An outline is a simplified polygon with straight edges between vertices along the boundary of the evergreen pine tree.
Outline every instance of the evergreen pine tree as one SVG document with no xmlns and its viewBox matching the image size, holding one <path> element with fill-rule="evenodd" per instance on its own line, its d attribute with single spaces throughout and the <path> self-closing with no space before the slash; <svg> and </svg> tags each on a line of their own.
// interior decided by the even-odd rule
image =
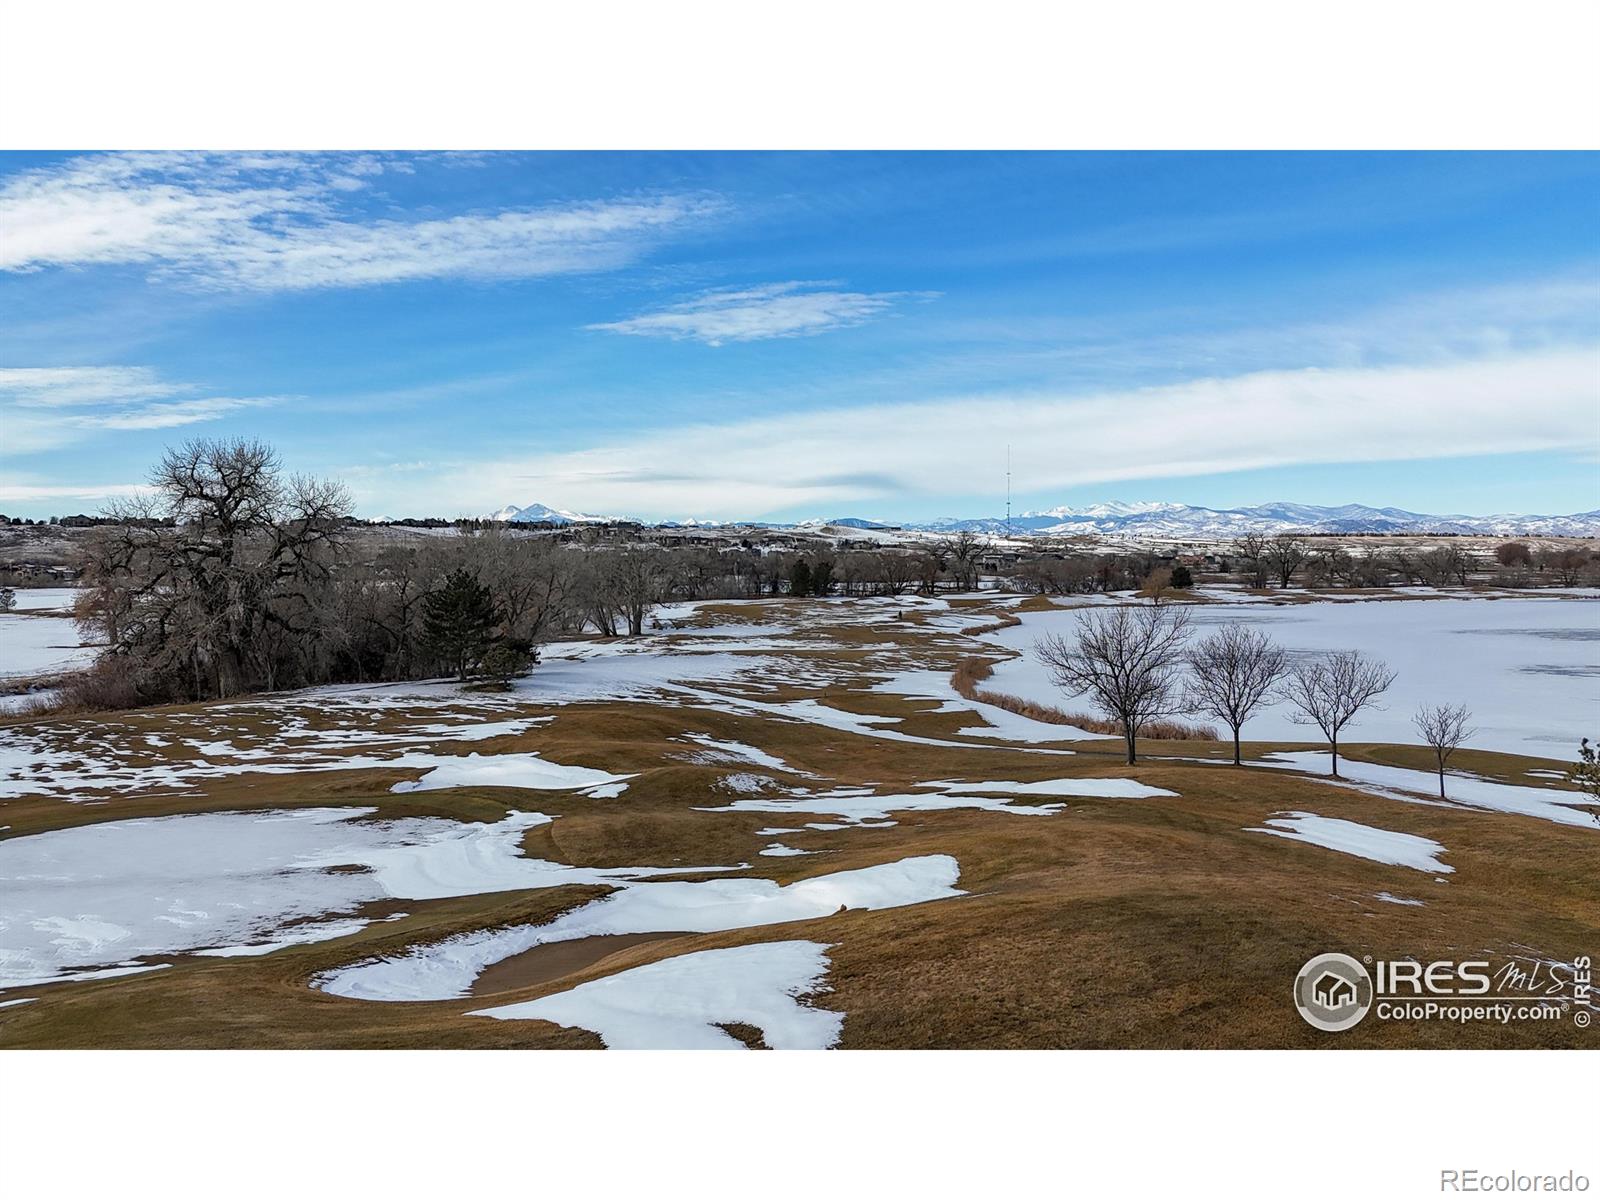
<svg viewBox="0 0 1600 1200">
<path fill-rule="evenodd" d="M 800 596 L 809 595 L 812 590 L 812 571 L 805 559 L 797 559 L 791 568 L 789 594 L 793 596 Z"/>
<path fill-rule="evenodd" d="M 1171 588 L 1183 590 L 1193 587 L 1193 578 L 1192 573 L 1186 565 L 1178 564 L 1173 568 L 1171 576 Z"/>
<path fill-rule="evenodd" d="M 831 562 L 824 560 L 818 563 L 811 576 L 812 593 L 817 596 L 825 596 L 830 594 L 832 586 L 832 574 L 833 566 Z"/>
<path fill-rule="evenodd" d="M 424 598 L 424 639 L 461 680 L 477 665 L 492 642 L 492 630 L 499 620 L 499 614 L 490 591 L 472 572 L 458 569 L 447 576 L 443 586 Z"/>
</svg>

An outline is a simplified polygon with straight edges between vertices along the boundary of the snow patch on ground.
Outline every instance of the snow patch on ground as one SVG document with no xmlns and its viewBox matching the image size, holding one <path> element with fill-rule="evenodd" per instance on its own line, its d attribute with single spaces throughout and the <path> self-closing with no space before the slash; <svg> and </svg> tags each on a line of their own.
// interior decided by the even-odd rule
<svg viewBox="0 0 1600 1200">
<path fill-rule="evenodd" d="M 956 859 L 945 855 L 930 855 L 804 879 L 785 885 L 759 878 L 633 884 L 542 925 L 517 926 L 477 932 L 412 949 L 394 957 L 362 961 L 316 977 L 313 986 L 340 996 L 379 1001 L 422 1001 L 452 999 L 466 995 L 478 975 L 489 966 L 539 945 L 603 935 L 663 932 L 715 932 L 831 916 L 842 908 L 885 909 L 962 895 L 955 885 L 960 873 Z"/>
<path fill-rule="evenodd" d="M 804 1005 L 800 999 L 825 990 L 823 980 L 829 968 L 826 943 L 787 941 L 690 953 L 638 967 L 536 1000 L 481 1010 L 468 1014 L 504 1020 L 540 1020 L 596 1032 L 609 1049 L 746 1049 L 718 1025 L 738 1023 L 760 1028 L 765 1045 L 776 1050 L 829 1048 L 838 1042 L 844 1015 Z"/>
<path fill-rule="evenodd" d="M 544 790 L 588 788 L 597 789 L 614 787 L 635 776 L 631 775 L 613 775 L 603 771 L 553 763 L 532 752 L 484 756 L 473 754 L 442 761 L 417 780 L 397 783 L 390 790 L 399 793 L 462 787 L 509 787 Z M 615 796 L 619 791 L 607 790 L 604 795 Z"/>
<path fill-rule="evenodd" d="M 36 731 L 0 730 L 0 798 L 31 794 L 52 795 L 71 800 L 95 799 L 82 793 L 171 792 L 199 786 L 205 780 L 251 774 L 285 774 L 339 770 L 422 769 L 423 778 L 394 785 L 395 793 L 461 786 L 501 786 L 533 789 L 604 788 L 598 795 L 618 795 L 617 786 L 633 777 L 549 762 L 536 753 L 445 755 L 416 749 L 389 756 L 340 752 L 339 747 L 364 740 L 390 742 L 456 740 L 481 741 L 471 726 L 437 725 L 419 727 L 406 736 L 376 735 L 369 739 L 352 739 L 347 732 L 331 737 L 319 748 L 284 751 L 280 743 L 242 748 L 227 740 L 179 739 L 194 755 L 176 759 L 140 754 L 108 737 L 87 750 L 78 742 L 56 740 L 61 730 L 42 727 Z M 536 722 L 497 722 L 494 737 Z M 281 737 L 307 740 L 304 734 L 290 731 Z"/>
<path fill-rule="evenodd" d="M 963 794 L 909 793 L 878 795 L 869 788 L 842 788 L 819 792 L 802 790 L 782 795 L 743 798 L 721 807 L 705 807 L 701 811 L 720 812 L 807 813 L 839 816 L 854 824 L 883 819 L 896 812 L 975 809 L 1019 815 L 1038 816 L 1053 815 L 1065 806 L 1059 803 L 1036 806 L 1013 804 L 1006 798 Z"/>
<path fill-rule="evenodd" d="M 1382 863 L 1406 867 L 1436 875 L 1453 873 L 1454 867 L 1438 862 L 1438 856 L 1446 852 L 1441 844 L 1429 838 L 1375 828 L 1346 820 L 1330 818 L 1304 812 L 1287 812 L 1267 819 L 1265 823 L 1269 828 L 1250 828 L 1246 830 L 1304 842 Z"/>
<path fill-rule="evenodd" d="M 371 821 L 372 808 L 321 808 L 255 812 L 224 812 L 106 822 L 0 841 L 0 987 L 97 977 L 88 970 L 154 956 L 206 950 L 246 955 L 349 935 L 369 922 L 353 915 L 362 903 L 387 899 L 425 899 L 576 884 L 608 884 L 702 868 L 579 868 L 522 856 L 521 843 L 527 829 L 550 822 L 544 814 L 515 812 L 496 823 L 466 823 L 436 817 Z"/>
<path fill-rule="evenodd" d="M 1123 778 L 1063 778 L 1030 782 L 1002 781 L 968 782 L 960 781 L 940 781 L 919 785 L 951 793 L 978 792 L 999 792 L 1017 795 L 1041 795 L 1133 799 L 1161 797 L 1176 797 L 1178 793 Z"/>
<path fill-rule="evenodd" d="M 1446 793 L 1449 803 L 1540 818 L 1557 823 L 1600 830 L 1600 826 L 1589 812 L 1575 806 L 1587 802 L 1582 793 L 1542 787 L 1505 784 L 1471 775 L 1446 773 Z M 1417 793 L 1421 799 L 1438 805 L 1438 776 L 1431 772 L 1368 763 L 1341 757 L 1340 772 L 1345 780 L 1360 784 Z M 1324 752 L 1299 751 L 1276 753 L 1260 761 L 1263 765 L 1284 767 L 1327 776 L 1330 756 Z"/>
<path fill-rule="evenodd" d="M 1375 894 L 1374 898 L 1380 901 L 1401 906 L 1423 906 L 1424 902 L 1420 900 L 1397 897 L 1386 891 Z"/>
<path fill-rule="evenodd" d="M 872 686 L 870 690 L 908 698 L 939 701 L 937 712 L 969 712 L 980 717 L 987 724 L 958 730 L 960 736 L 992 738 L 1024 743 L 1056 742 L 1098 736 L 1073 726 L 1060 725 L 1039 721 L 981 701 L 969 700 L 954 690 L 947 673 L 930 670 L 904 671 Z"/>
<path fill-rule="evenodd" d="M 707 734 L 691 733 L 684 735 L 686 739 L 706 748 L 710 753 L 704 757 L 714 761 L 751 764 L 784 771 L 794 771 L 784 760 L 751 745 L 730 740 L 719 740 Z"/>
</svg>

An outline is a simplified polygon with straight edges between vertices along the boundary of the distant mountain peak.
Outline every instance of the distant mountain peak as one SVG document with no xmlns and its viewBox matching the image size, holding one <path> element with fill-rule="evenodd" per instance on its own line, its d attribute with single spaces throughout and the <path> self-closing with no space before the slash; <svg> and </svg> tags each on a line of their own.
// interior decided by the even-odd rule
<svg viewBox="0 0 1600 1200">
<path fill-rule="evenodd" d="M 546 523 L 558 525 L 588 523 L 599 523 L 616 520 L 612 517 L 598 516 L 551 508 L 542 504 L 537 503 L 522 507 L 509 505 L 489 515 L 489 520 L 520 523 Z"/>
</svg>

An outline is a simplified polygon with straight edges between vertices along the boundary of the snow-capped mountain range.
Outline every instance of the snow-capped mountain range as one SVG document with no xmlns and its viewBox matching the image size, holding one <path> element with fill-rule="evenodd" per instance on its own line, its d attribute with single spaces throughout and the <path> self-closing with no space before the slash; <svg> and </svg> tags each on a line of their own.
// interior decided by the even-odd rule
<svg viewBox="0 0 1600 1200">
<path fill-rule="evenodd" d="M 556 509 L 536 503 L 523 507 L 509 505 L 488 515 L 487 520 L 524 523 L 544 523 L 558 525 L 589 523 L 605 523 L 619 518 L 597 516 Z"/>
<path fill-rule="evenodd" d="M 1486 516 L 1424 514 L 1391 507 L 1377 508 L 1356 504 L 1328 507 L 1279 502 L 1229 509 L 1214 509 L 1169 502 L 1110 503 L 1075 508 L 1063 507 L 1024 513 L 1011 519 L 1012 531 L 1063 535 L 1092 534 L 1170 538 L 1224 538 L 1250 533 L 1270 534 L 1288 531 L 1331 533 L 1441 533 L 1491 535 L 1600 536 L 1600 510 L 1564 515 L 1491 514 Z M 1003 533 L 1007 527 L 1003 519 L 986 518 L 977 520 L 955 519 L 928 522 L 923 528 Z"/>
<path fill-rule="evenodd" d="M 1160 501 L 1127 503 L 1116 502 L 1024 512 L 1011 518 L 946 518 L 895 525 L 852 517 L 784 523 L 760 521 L 726 523 L 779 529 L 833 526 L 866 530 L 895 528 L 921 532 L 958 532 L 1068 535 L 1088 534 L 1169 539 L 1219 539 L 1254 533 L 1270 534 L 1288 531 L 1355 534 L 1364 533 L 1474 534 L 1492 536 L 1536 536 L 1600 537 L 1600 510 L 1564 515 L 1495 514 L 1486 516 L 1423 514 L 1396 508 L 1377 508 L 1356 504 L 1328 507 L 1279 502 L 1225 510 Z M 495 520 L 560 524 L 605 522 L 614 519 L 564 511 L 536 504 L 521 508 L 510 506 L 490 515 Z M 693 520 L 661 523 L 668 526 L 715 526 L 716 522 Z"/>
</svg>

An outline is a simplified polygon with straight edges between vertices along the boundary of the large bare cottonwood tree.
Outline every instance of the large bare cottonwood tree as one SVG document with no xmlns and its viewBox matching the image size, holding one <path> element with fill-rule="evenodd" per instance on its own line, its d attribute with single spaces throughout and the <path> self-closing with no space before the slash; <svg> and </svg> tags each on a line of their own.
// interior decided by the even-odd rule
<svg viewBox="0 0 1600 1200">
<path fill-rule="evenodd" d="M 312 659 L 331 652 L 322 635 L 338 624 L 330 618 L 332 563 L 351 504 L 340 484 L 285 474 L 273 450 L 259 441 L 199 439 L 168 450 L 150 476 L 150 492 L 108 510 L 118 521 L 99 529 L 86 554 L 80 617 L 102 633 L 110 655 L 126 659 L 151 695 L 210 697 L 293 684 L 314 673 Z"/>
</svg>

